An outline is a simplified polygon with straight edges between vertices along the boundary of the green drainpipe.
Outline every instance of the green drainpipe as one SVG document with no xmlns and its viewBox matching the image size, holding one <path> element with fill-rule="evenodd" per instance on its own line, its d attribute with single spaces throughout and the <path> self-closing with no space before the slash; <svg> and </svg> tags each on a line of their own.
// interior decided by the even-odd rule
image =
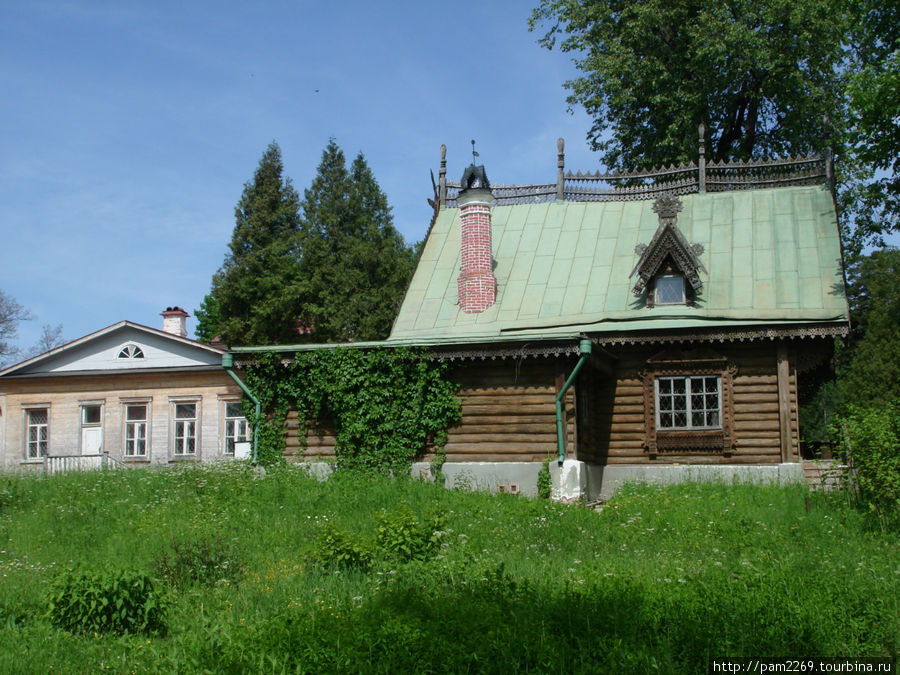
<svg viewBox="0 0 900 675">
<path fill-rule="evenodd" d="M 563 465 L 565 453 L 563 425 L 562 402 L 568 389 L 574 381 L 580 370 L 591 354 L 592 342 L 588 339 L 582 339 L 579 346 L 581 356 L 570 375 L 557 395 L 555 400 L 556 406 L 557 437 L 558 443 L 558 464 Z"/>
<path fill-rule="evenodd" d="M 256 466 L 258 459 L 257 455 L 258 437 L 258 423 L 261 413 L 261 403 L 245 384 L 239 378 L 233 370 L 234 362 L 232 353 L 224 353 L 222 356 L 222 366 L 232 379 L 236 382 L 243 392 L 255 405 L 255 413 L 257 422 L 253 428 L 253 441 L 251 455 L 251 463 Z"/>
</svg>

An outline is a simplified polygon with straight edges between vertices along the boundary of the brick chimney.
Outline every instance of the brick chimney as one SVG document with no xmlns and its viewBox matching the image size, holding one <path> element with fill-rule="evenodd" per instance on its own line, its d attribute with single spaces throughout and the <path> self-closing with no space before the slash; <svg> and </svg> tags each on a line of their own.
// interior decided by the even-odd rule
<svg viewBox="0 0 900 675">
<path fill-rule="evenodd" d="M 473 164 L 465 170 L 457 200 L 460 211 L 461 253 L 461 270 L 458 280 L 458 303 L 464 313 L 480 313 L 492 305 L 496 301 L 497 283 L 493 271 L 492 258 L 491 209 L 494 201 L 484 167 Z"/>
<path fill-rule="evenodd" d="M 163 331 L 175 335 L 182 337 L 187 337 L 186 322 L 186 318 L 190 316 L 185 310 L 177 306 L 172 307 L 168 307 L 160 314 L 163 318 Z"/>
</svg>

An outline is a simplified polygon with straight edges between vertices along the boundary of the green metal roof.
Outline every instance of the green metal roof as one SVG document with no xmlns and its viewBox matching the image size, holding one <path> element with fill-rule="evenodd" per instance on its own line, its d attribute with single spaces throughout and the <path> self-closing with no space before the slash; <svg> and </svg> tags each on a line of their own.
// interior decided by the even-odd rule
<svg viewBox="0 0 900 675">
<path fill-rule="evenodd" d="M 821 185 L 684 195 L 677 223 L 690 245 L 702 244 L 703 288 L 693 306 L 646 307 L 631 291 L 636 279 L 629 277 L 638 259 L 636 245 L 649 243 L 660 223 L 650 201 L 551 202 L 493 207 L 492 214 L 493 252 L 498 289 L 497 302 L 481 314 L 464 314 L 457 305 L 457 279 L 460 268 L 459 209 L 443 208 L 432 228 L 388 342 L 441 342 L 530 334 L 546 337 L 584 332 L 597 333 L 663 329 L 844 322 L 848 319 L 835 210 L 830 192 Z"/>
</svg>

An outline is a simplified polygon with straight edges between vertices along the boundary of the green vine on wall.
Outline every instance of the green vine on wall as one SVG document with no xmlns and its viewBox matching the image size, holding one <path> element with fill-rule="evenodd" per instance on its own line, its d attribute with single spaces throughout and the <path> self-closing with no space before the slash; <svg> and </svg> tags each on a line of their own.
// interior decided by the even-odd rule
<svg viewBox="0 0 900 675">
<path fill-rule="evenodd" d="M 428 360 L 425 350 L 410 348 L 337 348 L 295 353 L 292 360 L 284 360 L 283 355 L 269 352 L 247 369 L 245 381 L 261 402 L 262 420 L 256 420 L 246 404 L 245 411 L 251 424 L 259 424 L 258 459 L 263 465 L 282 461 L 284 448 L 284 424 L 291 409 L 297 410 L 300 423 L 299 436 L 303 444 L 307 424 L 311 421 L 327 421 L 336 433 L 336 454 L 339 467 L 369 469 L 398 474 L 408 472 L 412 461 L 423 453 L 429 445 L 440 451 L 446 440 L 446 429 L 460 419 L 460 403 L 456 396 L 457 387 L 449 380 L 447 362 Z"/>
</svg>

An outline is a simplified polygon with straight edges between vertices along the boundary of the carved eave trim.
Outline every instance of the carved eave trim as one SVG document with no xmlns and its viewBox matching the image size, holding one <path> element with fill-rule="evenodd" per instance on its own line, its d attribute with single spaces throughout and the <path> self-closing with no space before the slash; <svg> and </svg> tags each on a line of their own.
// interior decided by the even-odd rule
<svg viewBox="0 0 900 675">
<path fill-rule="evenodd" d="M 603 346 L 656 344 L 669 343 L 687 343 L 704 342 L 708 343 L 743 342 L 784 339 L 814 339 L 840 337 L 846 337 L 849 332 L 848 324 L 836 325 L 808 325 L 797 327 L 766 327 L 705 329 L 701 328 L 662 333 L 630 333 L 596 334 L 591 335 L 593 342 Z"/>
<path fill-rule="evenodd" d="M 451 348 L 436 346 L 430 346 L 425 358 L 434 361 L 450 361 L 514 359 L 520 360 L 529 358 L 578 356 L 580 352 L 579 342 L 538 342 L 522 344 L 518 346 L 508 343 L 499 347 L 485 344 L 461 345 L 455 345 Z M 259 357 L 235 358 L 234 365 L 236 369 L 244 369 L 250 366 L 257 365 L 260 361 Z M 280 363 L 285 366 L 289 365 L 295 361 L 292 355 L 286 354 L 281 359 Z"/>
<path fill-rule="evenodd" d="M 555 357 L 575 355 L 579 354 L 579 343 L 530 343 L 519 346 L 508 346 L 504 348 L 474 345 L 470 348 L 459 348 L 452 350 L 433 348 L 428 359 L 435 360 L 449 361 L 515 359 L 537 358 L 551 356 Z"/>
<path fill-rule="evenodd" d="M 635 249 L 640 258 L 628 278 L 638 275 L 638 280 L 632 290 L 635 295 L 640 295 L 652 280 L 660 271 L 667 259 L 671 259 L 675 265 L 685 277 L 696 295 L 700 293 L 703 285 L 699 275 L 701 269 L 705 274 L 706 270 L 699 258 L 703 251 L 702 244 L 690 245 L 677 225 L 677 214 L 683 208 L 680 201 L 676 196 L 668 195 L 659 198 L 654 202 L 653 209 L 659 216 L 659 225 L 653 237 L 648 245 L 640 245 Z"/>
</svg>

